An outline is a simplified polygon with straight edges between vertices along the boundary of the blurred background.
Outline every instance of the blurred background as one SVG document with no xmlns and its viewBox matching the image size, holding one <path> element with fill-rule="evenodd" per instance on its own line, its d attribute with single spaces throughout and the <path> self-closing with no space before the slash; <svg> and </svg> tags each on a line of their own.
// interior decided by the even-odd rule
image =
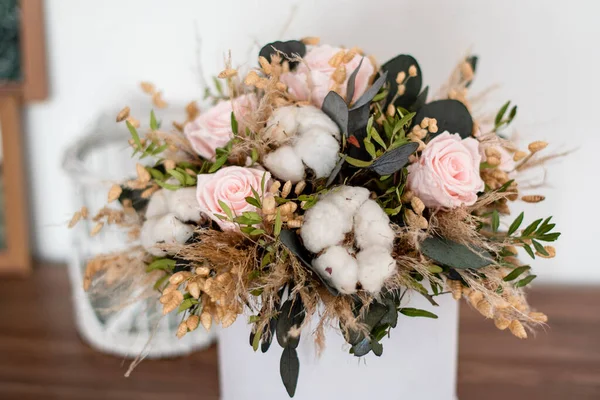
<svg viewBox="0 0 600 400">
<path fill-rule="evenodd" d="M 504 398 L 508 393 L 515 399 L 600 398 L 600 325 L 595 307 L 600 276 L 596 245 L 600 230 L 595 205 L 600 194 L 596 173 L 600 138 L 595 122 L 600 84 L 600 55 L 598 51 L 600 2 L 592 0 L 497 0 L 412 1 L 396 0 L 213 1 L 181 0 L 172 3 L 159 0 L 21 0 L 21 6 L 40 4 L 42 13 L 31 21 L 21 40 L 34 43 L 31 57 L 19 65 L 23 71 L 35 71 L 0 85 L 0 95 L 19 99 L 13 106 L 5 104 L 0 111 L 5 159 L 7 128 L 20 134 L 20 146 L 12 139 L 10 150 L 22 152 L 19 170 L 2 168 L 2 174 L 16 186 L 26 188 L 17 207 L 29 220 L 27 238 L 7 244 L 9 252 L 26 242 L 33 264 L 31 278 L 36 282 L 33 290 L 25 280 L 0 277 L 0 321 L 0 371 L 0 398 L 112 398 L 144 392 L 144 384 L 174 367 L 208 369 L 202 380 L 208 389 L 204 394 L 185 392 L 183 381 L 172 387 L 165 377 L 153 385 L 176 398 L 218 398 L 214 347 L 188 359 L 140 366 L 141 375 L 123 383 L 121 358 L 96 358 L 92 350 L 69 344 L 77 340 L 71 309 L 43 312 L 58 300 L 37 306 L 32 298 L 51 287 L 63 289 L 52 296 L 68 296 L 69 286 L 62 281 L 65 276 L 47 270 L 64 270 L 64 263 L 72 261 L 74 237 L 66 226 L 80 202 L 71 177 L 63 169 L 63 158 L 67 147 L 111 121 L 122 106 L 149 102 L 138 87 L 141 80 L 155 83 L 168 103 L 181 104 L 202 99 L 206 81 L 221 70 L 228 49 L 235 64 L 253 63 L 258 50 L 265 43 L 279 39 L 320 36 L 322 42 L 362 48 L 382 62 L 400 53 L 412 54 L 419 61 L 426 83 L 434 90 L 443 83 L 457 62 L 469 51 L 480 56 L 473 94 L 497 83 L 500 87 L 490 96 L 489 110 L 496 110 L 508 99 L 520 107 L 513 129 L 524 141 L 548 140 L 551 151 L 575 150 L 571 155 L 546 167 L 546 186 L 531 194 L 546 194 L 546 201 L 535 205 L 517 204 L 513 215 L 522 209 L 529 221 L 552 214 L 562 235 L 556 245 L 557 257 L 531 263 L 538 277 L 531 297 L 554 309 L 544 309 L 551 317 L 550 328 L 536 339 L 543 345 L 528 347 L 496 332 L 490 322 L 481 327 L 469 310 L 464 311 L 461 323 L 459 394 L 461 399 L 483 398 L 476 390 L 487 387 L 486 398 Z M 55 361 L 88 364 L 91 370 L 105 368 L 103 385 L 92 377 L 56 378 L 36 369 L 35 357 L 9 352 L 18 336 L 33 334 L 8 320 L 22 316 L 12 305 L 23 301 L 49 319 L 38 326 L 73 340 L 54 343 L 63 350 Z M 8 361 L 9 355 L 43 377 L 38 380 L 17 374 Z M 38 75 L 46 81 L 29 97 L 11 81 L 27 83 Z M 0 265 L 8 271 L 12 262 L 26 266 L 27 262 L 17 257 Z M 7 23 L 0 30 L 0 44 L 9 41 Z M 18 109 L 18 122 L 8 122 L 9 108 Z M 64 318 L 64 327 L 47 328 L 55 318 Z M 9 6 L 13 0 L 0 0 L 0 8 Z M 77 387 L 95 389 L 77 395 Z M 504 349 L 502 355 L 488 350 L 495 347 Z M 52 385 L 55 378 L 69 387 Z M 42 352 L 48 343 L 36 341 Z M 552 320 L 553 311 L 559 319 L 555 326 Z M 105 392 L 109 384 L 119 389 Z M 0 227 L 0 244 L 5 235 Z"/>
</svg>

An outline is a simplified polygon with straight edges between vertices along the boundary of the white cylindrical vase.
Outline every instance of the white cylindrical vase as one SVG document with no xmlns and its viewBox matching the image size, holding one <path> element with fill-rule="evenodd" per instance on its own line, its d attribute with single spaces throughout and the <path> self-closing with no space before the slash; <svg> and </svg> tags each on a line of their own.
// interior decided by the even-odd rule
<svg viewBox="0 0 600 400">
<path fill-rule="evenodd" d="M 397 327 L 391 330 L 390 336 L 381 340 L 384 350 L 380 358 L 371 353 L 360 359 L 348 353 L 349 346 L 338 331 L 331 329 L 326 333 L 326 347 L 321 356 L 317 356 L 311 329 L 304 329 L 298 349 L 300 369 L 295 399 L 300 400 L 335 399 L 352 400 L 379 399 L 442 400 L 456 400 L 458 330 L 458 303 L 448 295 L 436 297 L 439 307 L 435 307 L 418 294 L 413 294 L 407 306 L 428 310 L 436 314 L 438 319 L 406 317 L 400 314 Z M 240 317 L 235 324 L 219 333 L 219 357 L 221 400 L 281 400 L 289 398 L 279 375 L 279 365 L 282 350 L 275 338 L 267 353 L 255 352 L 249 344 L 249 334 L 252 326 Z"/>
</svg>

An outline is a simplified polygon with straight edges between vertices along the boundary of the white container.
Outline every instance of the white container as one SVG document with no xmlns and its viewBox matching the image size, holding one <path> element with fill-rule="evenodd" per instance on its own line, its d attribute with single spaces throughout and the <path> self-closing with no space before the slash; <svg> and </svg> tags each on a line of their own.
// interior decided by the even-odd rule
<svg viewBox="0 0 600 400">
<path fill-rule="evenodd" d="M 83 290 L 83 275 L 88 260 L 93 256 L 127 249 L 131 244 L 123 231 L 107 225 L 96 237 L 90 238 L 89 233 L 95 223 L 90 220 L 83 220 L 72 230 L 73 247 L 69 264 L 69 274 L 71 282 L 78 329 L 82 337 L 92 346 L 104 352 L 132 358 L 142 355 L 151 358 L 176 356 L 209 346 L 214 339 L 214 334 L 200 329 L 180 339 L 175 336 L 181 317 L 172 313 L 163 318 L 161 308 L 156 299 L 141 301 L 115 311 L 98 311 L 110 303 L 110 299 L 99 296 L 91 296 Z M 113 121 L 117 111 L 101 117 L 94 128 L 66 151 L 63 166 L 73 181 L 73 211 L 86 205 L 92 215 L 105 205 L 109 188 L 115 183 L 135 176 L 136 159 L 131 157 L 131 149 L 127 142 L 130 136 L 123 124 L 118 125 Z M 150 109 L 138 111 L 133 115 L 139 118 L 143 115 L 148 121 Z M 157 116 L 160 121 L 162 116 L 158 111 Z M 119 207 L 115 202 L 111 207 Z M 171 122 L 164 121 L 165 126 Z"/>
<path fill-rule="evenodd" d="M 397 327 L 392 330 L 390 337 L 382 339 L 383 355 L 378 357 L 371 353 L 360 359 L 348 353 L 349 348 L 339 332 L 331 329 L 326 336 L 326 348 L 320 358 L 316 356 L 314 342 L 309 330 L 304 330 L 298 350 L 300 373 L 294 400 L 366 400 L 377 399 L 394 400 L 399 399 L 422 400 L 456 400 L 456 390 L 458 330 L 458 303 L 448 295 L 438 296 L 436 300 L 440 306 L 434 307 L 418 294 L 412 294 L 409 306 L 428 310 L 438 315 L 438 319 L 406 317 L 400 314 Z M 219 332 L 219 353 L 221 400 L 283 400 L 289 397 L 280 379 L 279 362 L 282 350 L 275 339 L 267 353 L 263 354 L 259 350 L 255 353 L 249 344 L 250 326 L 240 317 L 234 325 Z"/>
</svg>

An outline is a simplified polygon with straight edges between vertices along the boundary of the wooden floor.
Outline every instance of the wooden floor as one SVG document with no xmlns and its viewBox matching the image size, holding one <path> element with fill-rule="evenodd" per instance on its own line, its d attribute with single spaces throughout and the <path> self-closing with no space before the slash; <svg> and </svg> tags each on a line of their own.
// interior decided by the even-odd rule
<svg viewBox="0 0 600 400">
<path fill-rule="evenodd" d="M 217 352 L 215 346 L 187 357 L 163 361 L 144 361 L 129 378 L 122 377 L 128 363 L 119 358 L 101 354 L 82 343 L 76 332 L 72 311 L 69 285 L 65 268 L 45 266 L 37 269 L 29 280 L 0 279 L 0 399 L 74 399 L 218 400 Z M 526 341 L 520 341 L 505 332 L 498 332 L 491 323 L 466 307 L 461 310 L 459 377 L 459 396 L 461 400 L 531 400 L 600 399 L 600 288 L 559 288 L 545 287 L 531 292 L 531 301 L 551 316 L 550 329 Z M 435 364 L 432 363 L 431 378 L 435 381 Z"/>
</svg>

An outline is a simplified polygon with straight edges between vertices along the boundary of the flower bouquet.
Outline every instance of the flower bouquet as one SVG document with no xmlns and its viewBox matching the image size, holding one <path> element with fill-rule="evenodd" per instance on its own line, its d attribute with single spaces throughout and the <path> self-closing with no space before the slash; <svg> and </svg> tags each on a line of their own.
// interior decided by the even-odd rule
<svg viewBox="0 0 600 400">
<path fill-rule="evenodd" d="M 216 323 L 226 328 L 242 317 L 252 326 L 249 343 L 256 351 L 281 351 L 280 376 L 289 395 L 294 397 L 300 370 L 297 349 L 301 336 L 311 335 L 319 352 L 324 350 L 326 330 L 337 329 L 352 357 L 382 356 L 387 336 L 391 336 L 400 318 L 438 318 L 432 310 L 439 296 L 447 294 L 457 300 L 464 299 L 499 328 L 525 340 L 528 330 L 547 321 L 545 314 L 531 310 L 523 290 L 536 276 L 516 258 L 520 248 L 530 257 L 554 257 L 555 248 L 544 244 L 560 237 L 550 217 L 526 223 L 523 213 L 505 223 L 511 201 L 540 202 L 544 197 L 517 185 L 522 172 L 554 157 L 538 155 L 548 144 L 535 140 L 523 151 L 504 135 L 518 110 L 508 102 L 491 115 L 480 112 L 482 99 L 468 97 L 478 60 L 474 55 L 463 58 L 436 96 L 430 96 L 419 63 L 410 55 L 400 55 L 382 64 L 359 49 L 320 45 L 317 38 L 268 43 L 260 50 L 257 66 L 245 72 L 232 67 L 230 60 L 215 80 L 215 90 L 207 90 L 205 99 L 213 104 L 202 112 L 193 102 L 186 108 L 187 119 L 172 128 L 161 126 L 153 111 L 145 133 L 126 106 L 116 118 L 128 126 L 134 156 L 139 157 L 135 179 L 112 186 L 107 199 L 120 205 L 99 210 L 94 235 L 108 222 L 129 230 L 132 241 L 129 251 L 98 257 L 89 262 L 84 284 L 90 291 L 114 291 L 132 296 L 155 296 L 166 313 L 182 314 L 177 337 L 192 334 L 201 324 L 206 330 Z M 152 84 L 141 85 L 159 108 L 167 105 Z M 428 310 L 406 306 L 410 296 L 421 296 L 432 306 Z M 73 223 L 88 213 L 76 212 Z M 274 340 L 281 349 L 272 349 Z"/>
</svg>

